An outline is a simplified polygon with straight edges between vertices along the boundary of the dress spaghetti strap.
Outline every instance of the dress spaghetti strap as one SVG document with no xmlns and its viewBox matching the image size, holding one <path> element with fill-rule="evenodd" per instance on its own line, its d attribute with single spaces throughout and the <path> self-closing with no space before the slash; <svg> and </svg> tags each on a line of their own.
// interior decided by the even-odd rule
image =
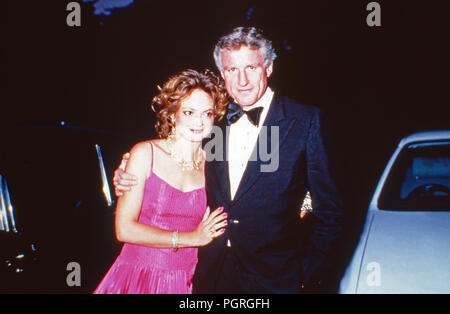
<svg viewBox="0 0 450 314">
<path fill-rule="evenodd" d="M 149 176 L 150 178 L 153 172 L 154 155 L 154 152 L 153 145 L 151 141 L 149 141 L 150 146 L 151 150 L 151 157 L 152 157 L 151 159 L 150 172 Z"/>
</svg>

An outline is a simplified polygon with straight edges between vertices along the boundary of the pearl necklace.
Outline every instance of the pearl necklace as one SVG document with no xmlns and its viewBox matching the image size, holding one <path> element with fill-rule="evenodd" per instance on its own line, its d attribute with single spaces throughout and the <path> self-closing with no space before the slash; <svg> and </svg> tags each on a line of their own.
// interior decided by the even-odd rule
<svg viewBox="0 0 450 314">
<path fill-rule="evenodd" d="M 196 152 L 197 157 L 195 160 L 189 161 L 184 160 L 180 155 L 180 154 L 176 152 L 173 146 L 173 142 L 170 136 L 167 140 L 170 147 L 170 157 L 175 160 L 182 171 L 186 171 L 199 170 L 203 159 L 202 149 L 198 149 Z"/>
</svg>

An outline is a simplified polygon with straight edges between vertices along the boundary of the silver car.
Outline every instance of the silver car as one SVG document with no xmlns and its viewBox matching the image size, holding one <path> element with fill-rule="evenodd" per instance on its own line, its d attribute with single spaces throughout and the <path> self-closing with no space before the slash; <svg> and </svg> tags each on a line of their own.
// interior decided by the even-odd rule
<svg viewBox="0 0 450 314">
<path fill-rule="evenodd" d="M 450 293 L 450 130 L 415 133 L 402 139 L 387 165 L 379 181 L 369 206 L 362 234 L 351 261 L 340 283 L 340 293 Z"/>
</svg>

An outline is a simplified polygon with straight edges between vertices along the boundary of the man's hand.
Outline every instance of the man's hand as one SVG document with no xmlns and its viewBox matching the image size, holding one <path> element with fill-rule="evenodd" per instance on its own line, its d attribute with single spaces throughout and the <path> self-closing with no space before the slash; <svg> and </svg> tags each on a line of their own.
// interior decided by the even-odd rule
<svg viewBox="0 0 450 314">
<path fill-rule="evenodd" d="M 300 212 L 300 219 L 303 219 L 309 212 L 310 211 L 302 210 Z"/>
<path fill-rule="evenodd" d="M 311 196 L 309 190 L 306 194 L 304 199 L 302 205 L 300 212 L 300 219 L 303 219 L 307 214 L 312 212 L 313 208 L 312 207 L 312 201 Z"/>
<path fill-rule="evenodd" d="M 125 172 L 126 166 L 130 156 L 130 153 L 125 153 L 122 158 L 122 160 L 120 166 L 115 170 L 114 175 L 113 182 L 115 189 L 115 194 L 117 197 L 122 196 L 124 192 L 131 190 L 133 186 L 137 185 L 137 177 L 133 175 L 129 174 Z"/>
</svg>

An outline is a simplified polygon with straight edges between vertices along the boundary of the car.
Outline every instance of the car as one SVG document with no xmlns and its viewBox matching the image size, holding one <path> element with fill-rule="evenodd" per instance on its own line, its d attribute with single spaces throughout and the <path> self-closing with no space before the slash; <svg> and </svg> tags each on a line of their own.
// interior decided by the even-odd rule
<svg viewBox="0 0 450 314">
<path fill-rule="evenodd" d="M 120 246 L 114 236 L 114 218 L 115 200 L 111 183 L 113 172 L 119 163 L 123 152 L 129 150 L 128 146 L 132 141 L 126 136 L 89 128 L 65 125 L 22 127 L 3 129 L 0 152 L 0 292 L 91 293 L 116 257 Z"/>
<path fill-rule="evenodd" d="M 375 190 L 366 215 L 364 226 L 355 250 L 340 282 L 339 292 L 347 294 L 382 293 L 388 294 L 403 293 L 450 293 L 450 142 L 450 130 L 416 132 L 402 139 L 388 162 Z"/>
</svg>

